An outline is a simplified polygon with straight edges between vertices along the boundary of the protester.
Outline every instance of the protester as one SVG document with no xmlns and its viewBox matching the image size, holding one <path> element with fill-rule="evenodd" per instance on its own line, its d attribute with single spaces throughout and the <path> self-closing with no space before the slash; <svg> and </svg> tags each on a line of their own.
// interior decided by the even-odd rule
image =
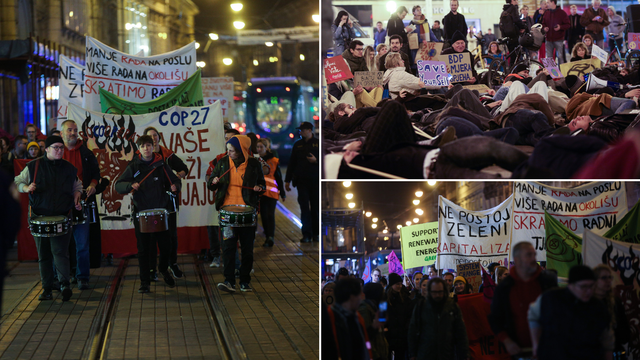
<svg viewBox="0 0 640 360">
<path fill-rule="evenodd" d="M 341 279 L 348 278 L 350 277 L 348 269 L 344 267 L 342 267 L 338 269 L 335 280 L 337 282 L 341 280 Z"/>
<path fill-rule="evenodd" d="M 615 359 L 626 359 L 624 346 L 631 340 L 631 332 L 629 324 L 622 301 L 618 297 L 614 296 L 614 290 L 612 285 L 613 281 L 613 275 L 612 270 L 607 264 L 600 264 L 593 268 L 595 279 L 595 283 L 593 296 L 604 303 L 606 307 L 611 320 L 609 327 L 613 330 L 615 339 L 614 356 Z"/>
<path fill-rule="evenodd" d="M 541 24 L 542 20 L 542 18 L 544 14 L 548 8 L 548 0 L 540 0 L 539 8 L 536 11 L 533 16 L 533 22 L 537 24 Z"/>
<path fill-rule="evenodd" d="M 420 282 L 423 276 L 422 272 L 418 271 L 417 271 L 413 274 L 412 279 L 411 299 L 415 300 L 421 297 L 421 295 Z"/>
<path fill-rule="evenodd" d="M 530 31 L 532 27 L 535 23 L 532 16 L 529 15 L 529 8 L 527 5 L 523 5 L 521 9 L 520 10 L 522 20 L 525 25 L 525 31 Z"/>
<path fill-rule="evenodd" d="M 438 277 L 428 280 L 424 277 L 421 282 L 426 284 L 422 299 L 416 305 L 409 325 L 408 338 L 408 355 L 410 359 L 463 360 L 468 359 L 468 341 L 466 329 L 460 309 L 456 303 L 449 297 L 447 287 L 444 281 Z"/>
<path fill-rule="evenodd" d="M 488 59 L 487 62 L 490 64 L 492 60 L 494 59 L 498 61 L 504 60 L 504 56 L 502 52 L 499 47 L 498 43 L 496 41 L 492 41 L 491 43 L 490 41 L 488 48 L 487 55 L 488 55 L 494 58 L 492 59 Z"/>
<path fill-rule="evenodd" d="M 261 158 L 269 164 L 269 170 L 266 174 L 263 172 L 267 188 L 260 200 L 260 214 L 266 239 L 263 247 L 271 247 L 274 245 L 275 227 L 275 211 L 278 199 L 281 198 L 285 202 L 286 196 L 282 176 L 279 164 L 279 160 L 268 148 L 269 141 L 264 138 L 258 140 L 257 147 L 257 151 Z"/>
<path fill-rule="evenodd" d="M 386 334 L 389 347 L 389 353 L 395 353 L 395 358 L 404 359 L 406 355 L 408 346 L 407 341 L 407 336 L 409 328 L 409 323 L 413 309 L 411 300 L 409 298 L 409 292 L 402 283 L 402 277 L 394 273 L 389 273 L 389 283 L 386 290 L 388 306 L 387 319 L 387 330 Z"/>
<path fill-rule="evenodd" d="M 468 50 L 466 48 L 465 38 L 463 34 L 457 31 L 450 40 L 452 44 L 451 48 L 444 49 L 441 53 L 442 55 L 460 53 L 469 53 L 471 58 L 471 52 Z M 472 76 L 468 81 L 458 83 L 465 85 L 475 84 L 477 75 L 475 68 L 471 66 Z"/>
<path fill-rule="evenodd" d="M 27 146 L 27 159 L 33 159 L 37 158 L 41 156 L 40 152 L 40 148 L 37 142 L 33 141 L 35 142 L 30 142 Z"/>
<path fill-rule="evenodd" d="M 542 19 L 542 24 L 546 33 L 546 58 L 554 58 L 554 50 L 559 64 L 565 63 L 565 50 L 564 45 L 565 35 L 565 31 L 569 29 L 570 25 L 569 19 L 566 13 L 562 9 L 557 7 L 557 0 L 548 0 L 548 11 L 545 12 Z"/>
<path fill-rule="evenodd" d="M 386 71 L 386 67 L 385 65 L 386 61 L 386 57 L 391 53 L 399 53 L 404 63 L 406 72 L 411 74 L 411 69 L 409 60 L 409 56 L 405 53 L 400 50 L 403 46 L 402 38 L 398 35 L 392 35 L 389 40 L 390 44 L 390 51 L 385 53 L 379 58 L 378 67 L 379 71 Z"/>
<path fill-rule="evenodd" d="M 371 275 L 371 282 L 376 283 L 380 282 L 381 276 L 381 270 L 377 268 L 376 268 L 372 270 Z"/>
<path fill-rule="evenodd" d="M 585 46 L 586 46 L 588 51 L 587 54 L 588 58 L 591 58 L 592 48 L 594 42 L 593 37 L 589 34 L 585 34 L 583 37 L 583 42 Z"/>
<path fill-rule="evenodd" d="M 571 62 L 577 61 L 586 60 L 590 58 L 589 53 L 589 51 L 586 45 L 582 42 L 577 42 L 574 46 L 572 50 L 571 57 Z"/>
<path fill-rule="evenodd" d="M 502 266 L 498 266 L 493 277 L 495 282 L 497 286 L 498 285 L 506 278 L 509 276 L 509 271 L 506 267 Z"/>
<path fill-rule="evenodd" d="M 427 267 L 427 274 L 429 279 L 432 279 L 438 277 L 438 271 L 435 266 L 436 265 L 430 265 L 428 266 Z"/>
<path fill-rule="evenodd" d="M 364 57 L 367 67 L 368 71 L 377 71 L 377 67 L 375 63 L 375 52 L 374 48 L 370 46 L 366 46 L 365 48 L 363 57 Z"/>
<path fill-rule="evenodd" d="M 14 147 L 6 153 L 2 155 L 2 162 L 1 160 L 2 168 L 11 176 L 15 176 L 14 171 L 14 166 L 13 159 L 27 159 L 28 154 L 27 149 L 28 139 L 23 135 L 19 135 L 15 137 L 14 143 Z"/>
<path fill-rule="evenodd" d="M 409 24 L 415 27 L 415 31 L 410 32 L 418 35 L 418 44 L 426 45 L 427 42 L 441 42 L 432 31 L 429 26 L 429 24 L 424 14 L 422 14 L 421 8 L 418 4 L 412 8 L 413 19 Z M 419 49 L 410 49 L 410 59 L 415 59 L 417 53 Z M 411 61 L 412 64 L 411 67 L 414 73 L 417 73 L 417 66 L 414 61 Z"/>
<path fill-rule="evenodd" d="M 518 45 L 518 38 L 520 34 L 524 33 L 526 29 L 526 25 L 520 18 L 518 11 L 518 0 L 505 0 L 507 3 L 503 6 L 503 10 L 500 16 L 500 27 L 503 37 L 510 39 L 507 43 L 510 52 L 514 50 Z"/>
<path fill-rule="evenodd" d="M 454 279 L 455 278 L 454 274 L 450 272 L 445 272 L 442 277 L 445 283 L 447 289 L 447 293 L 452 297 L 454 293 L 454 289 L 453 285 Z"/>
<path fill-rule="evenodd" d="M 374 47 L 377 48 L 380 44 L 384 44 L 386 41 L 387 31 L 383 27 L 383 23 L 380 21 L 378 21 L 375 28 L 373 29 Z"/>
<path fill-rule="evenodd" d="M 349 46 L 352 40 L 356 37 L 352 22 L 349 15 L 346 11 L 342 10 L 338 14 L 331 27 L 332 32 L 333 36 L 334 52 L 335 55 L 339 55 L 343 53 Z"/>
<path fill-rule="evenodd" d="M 580 21 L 581 25 L 585 27 L 586 34 L 591 36 L 597 46 L 604 50 L 604 40 L 603 29 L 610 24 L 608 16 L 605 10 L 600 7 L 602 1 L 598 0 L 592 0 L 592 6 L 586 9 L 582 15 Z M 587 42 L 583 38 L 583 42 Z"/>
<path fill-rule="evenodd" d="M 453 284 L 454 288 L 454 297 L 458 295 L 462 295 L 469 294 L 473 292 L 473 290 L 470 284 L 468 284 L 466 279 L 462 276 L 457 276 L 454 280 Z"/>
<path fill-rule="evenodd" d="M 477 36 L 476 31 L 473 25 L 468 28 L 468 32 L 466 38 L 467 46 L 467 50 L 472 51 L 478 46 L 478 40 Z"/>
<path fill-rule="evenodd" d="M 334 298 L 335 282 L 333 281 L 327 281 L 324 285 L 322 289 L 322 298 L 323 306 L 329 306 L 333 304 L 334 302 Z"/>
<path fill-rule="evenodd" d="M 436 20 L 434 20 L 431 30 L 434 35 L 435 35 L 435 39 L 436 39 L 441 42 L 444 41 L 443 35 L 444 37 L 444 32 L 440 25 L 440 21 Z"/>
<path fill-rule="evenodd" d="M 607 14 L 609 18 L 610 24 L 606 28 L 606 32 L 608 40 L 609 52 L 613 52 L 617 43 L 617 45 L 621 52 L 623 52 L 624 34 L 625 26 L 626 24 L 624 20 L 621 16 L 617 14 L 615 9 L 612 5 L 607 8 Z M 615 35 L 613 39 L 610 37 L 611 33 Z"/>
<path fill-rule="evenodd" d="M 487 53 L 490 49 L 490 44 L 494 42 L 496 42 L 496 47 L 497 45 L 497 38 L 495 34 L 493 34 L 491 28 L 489 28 L 488 30 L 487 28 L 487 32 L 483 37 L 483 41 L 482 42 L 484 51 L 482 52 Z M 499 48 L 498 51 L 500 51 Z"/>
<path fill-rule="evenodd" d="M 594 285 L 596 279 L 594 273 L 589 267 L 582 265 L 576 265 L 569 270 L 569 285 L 565 288 L 554 289 L 540 295 L 527 311 L 534 357 L 541 359 L 559 360 L 570 359 L 612 359 L 612 353 L 614 345 L 613 333 L 609 328 L 610 316 L 604 303 L 592 297 Z"/>
<path fill-rule="evenodd" d="M 436 86 L 428 86 L 421 82 L 419 78 L 405 71 L 405 65 L 399 53 L 391 53 L 386 57 L 385 64 L 386 69 L 383 79 L 383 84 L 388 86 L 389 92 L 392 100 L 399 96 L 401 91 L 406 91 L 415 95 L 419 94 L 419 89 L 440 89 Z"/>
<path fill-rule="evenodd" d="M 0 156 L 1 156 L 9 152 L 11 142 L 8 137 L 2 136 L 4 137 L 0 137 Z"/>
<path fill-rule="evenodd" d="M 400 51 L 408 56 L 411 54 L 409 47 L 408 38 L 407 34 L 413 30 L 411 26 L 404 26 L 403 20 L 406 16 L 408 14 L 408 10 L 403 6 L 399 6 L 389 19 L 387 23 L 387 34 L 390 38 L 395 35 L 400 36 L 401 40 L 401 46 Z M 408 68 L 410 68 L 412 64 L 412 60 L 409 58 Z"/>
<path fill-rule="evenodd" d="M 468 32 L 467 24 L 464 15 L 457 12 L 459 5 L 458 0 L 450 0 L 450 12 L 444 16 L 442 23 L 444 28 L 444 38 L 445 42 L 443 48 L 447 48 L 452 46 L 454 42 L 453 38 L 456 32 L 463 34 L 463 40 L 465 40 L 465 37 Z M 465 47 L 466 49 L 466 42 Z"/>
<path fill-rule="evenodd" d="M 357 40 L 352 40 L 349 45 L 347 49 L 342 53 L 343 58 L 347 63 L 352 73 L 359 71 L 369 71 L 366 58 L 364 56 L 364 45 L 361 41 Z"/>
<path fill-rule="evenodd" d="M 384 295 L 384 288 L 378 283 L 369 283 L 363 286 L 363 292 L 365 296 L 365 300 L 359 306 L 358 311 L 364 320 L 365 327 L 368 335 L 371 348 L 372 360 L 384 360 L 388 359 L 389 353 L 388 343 L 384 334 L 384 324 L 378 321 L 378 307 Z"/>
<path fill-rule="evenodd" d="M 530 356 L 523 349 L 532 347 L 531 337 L 528 324 L 527 315 L 529 304 L 534 301 L 540 294 L 549 289 L 557 286 L 557 282 L 543 271 L 536 261 L 536 251 L 531 243 L 525 241 L 517 244 L 511 250 L 514 263 L 509 272 L 509 276 L 500 283 L 495 290 L 489 318 L 491 328 L 496 336 L 504 345 L 508 353 L 513 356 Z"/>
<path fill-rule="evenodd" d="M 580 21 L 581 15 L 577 14 L 577 5 L 571 5 L 570 7 L 569 24 L 570 24 L 569 28 L 566 32 L 566 38 L 568 45 L 568 49 L 573 49 L 576 44 L 581 41 L 585 31 L 584 27 L 581 25 Z"/>
<path fill-rule="evenodd" d="M 36 142 L 37 140 L 37 136 L 39 132 L 39 130 L 36 126 L 36 125 L 30 123 L 26 125 L 25 130 L 25 134 L 29 143 L 32 142 Z"/>
</svg>

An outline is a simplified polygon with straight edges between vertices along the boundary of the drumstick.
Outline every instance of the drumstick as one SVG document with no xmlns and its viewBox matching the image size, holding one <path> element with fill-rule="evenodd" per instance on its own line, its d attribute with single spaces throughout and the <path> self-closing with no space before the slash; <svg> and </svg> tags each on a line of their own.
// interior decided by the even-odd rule
<svg viewBox="0 0 640 360">
<path fill-rule="evenodd" d="M 141 185 L 141 183 L 147 179 L 156 168 L 155 168 L 147 174 L 140 182 L 137 183 L 140 185 Z M 133 193 L 137 190 L 133 189 L 131 193 Z"/>
</svg>

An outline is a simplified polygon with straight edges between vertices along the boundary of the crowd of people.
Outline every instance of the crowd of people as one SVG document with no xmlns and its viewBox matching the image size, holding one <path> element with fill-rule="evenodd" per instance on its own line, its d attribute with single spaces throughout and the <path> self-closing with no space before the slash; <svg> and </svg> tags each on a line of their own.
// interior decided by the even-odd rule
<svg viewBox="0 0 640 360">
<path fill-rule="evenodd" d="M 590 71 L 587 79 L 580 74 L 567 74 L 562 78 L 553 78 L 547 68 L 537 69 L 514 61 L 502 84 L 471 89 L 468 85 L 490 84 L 486 72 L 478 73 L 474 67 L 470 79 L 445 86 L 426 85 L 418 76 L 415 61 L 416 50 L 409 47 L 409 37 L 416 33 L 420 44 L 427 42 L 444 42 L 442 54 L 469 53 L 470 34 L 464 16 L 458 12 L 458 0 L 450 0 L 451 12 L 430 28 L 419 6 L 412 7 L 413 19 L 410 25 L 403 26 L 408 10 L 401 5 L 389 20 L 385 30 L 379 21 L 374 30 L 375 49 L 352 37 L 353 25 L 348 13 L 340 11 L 333 25 L 335 54 L 341 54 L 351 71 L 384 71 L 382 85 L 365 89 L 350 79 L 328 84 L 322 131 L 323 155 L 336 154 L 339 160 L 327 161 L 324 166 L 325 176 L 335 178 L 493 178 L 507 176 L 515 178 L 633 178 L 639 176 L 640 136 L 636 131 L 637 100 L 640 95 L 640 66 L 627 68 L 618 63 Z M 518 0 L 506 0 L 500 20 L 504 41 L 500 41 L 489 31 L 482 38 L 486 53 L 497 60 L 503 60 L 519 43 L 521 35 L 529 34 L 540 43 L 540 57 L 556 58 L 558 64 L 564 63 L 567 50 L 571 51 L 571 61 L 590 60 L 594 43 L 604 49 L 604 29 L 615 35 L 611 45 L 621 40 L 622 21 L 612 8 L 606 9 L 596 0 L 580 16 L 572 5 L 570 17 L 559 7 L 556 0 L 541 1 L 541 7 L 529 16 L 528 7 L 518 8 Z M 495 164 L 493 170 L 482 170 Z M 499 42 L 507 45 L 504 50 Z"/>
<path fill-rule="evenodd" d="M 139 293 L 149 293 L 151 282 L 157 282 L 160 274 L 168 287 L 176 287 L 176 280 L 185 276 L 178 264 L 178 223 L 179 201 L 174 201 L 181 189 L 182 180 L 188 176 L 189 168 L 177 154 L 162 145 L 161 134 L 156 128 L 148 127 L 136 138 L 136 153 L 118 179 L 102 178 L 97 158 L 80 135 L 75 120 L 65 120 L 59 129 L 50 129 L 48 137 L 32 124 L 26 124 L 23 135 L 12 136 L 4 132 L 0 138 L 2 176 L 12 177 L 19 192 L 29 194 L 28 219 L 36 245 L 43 291 L 38 300 L 52 300 L 54 290 L 61 292 L 63 301 L 67 301 L 72 297 L 74 284 L 78 290 L 90 289 L 90 239 L 92 226 L 99 223 L 96 195 L 101 194 L 112 181 L 118 194 L 132 194 L 132 220 L 134 225 L 140 271 Z M 313 124 L 304 121 L 299 128 L 301 139 L 293 144 L 290 162 L 284 181 L 277 154 L 267 138 L 259 139 L 253 132 L 243 135 L 225 123 L 226 151 L 212 160 L 206 173 L 208 189 L 215 192 L 215 208 L 220 210 L 227 206 L 248 208 L 260 215 L 265 237 L 264 247 L 273 247 L 275 243 L 275 212 L 278 199 L 284 200 L 292 185 L 298 189 L 298 202 L 301 208 L 302 242 L 317 242 L 319 234 L 318 210 L 319 142 L 314 136 Z M 210 261 L 210 267 L 224 266 L 224 281 L 218 284 L 220 291 L 235 292 L 236 277 L 240 282 L 240 291 L 252 291 L 250 284 L 253 267 L 253 246 L 258 224 L 241 227 L 222 223 L 208 228 L 210 249 L 203 249 L 205 260 Z M 168 226 L 149 229 L 148 216 L 160 215 L 161 223 L 163 214 L 167 217 Z M 35 224 L 48 224 L 53 226 L 35 228 Z M 237 254 L 238 242 L 241 253 Z"/>
<path fill-rule="evenodd" d="M 373 270 L 367 283 L 342 267 L 334 279 L 323 281 L 322 298 L 322 357 L 337 359 L 472 359 L 480 355 L 472 343 L 477 340 L 471 333 L 492 333 L 499 347 L 494 354 L 504 354 L 515 359 L 620 359 L 626 359 L 624 345 L 630 341 L 631 331 L 620 299 L 614 296 L 611 268 L 603 263 L 592 269 L 581 264 L 570 269 L 567 286 L 558 287 L 557 272 L 546 270 L 538 264 L 534 247 L 529 242 L 521 242 L 512 249 L 513 262 L 509 269 L 495 262 L 489 265 L 479 289 L 473 289 L 463 276 L 458 276 L 450 270 L 441 271 L 430 265 L 425 274 L 419 271 L 404 277 L 391 272 L 386 279 L 378 269 Z M 491 304 L 486 316 L 474 314 L 482 310 L 482 305 L 470 305 L 468 301 L 478 290 L 483 293 L 481 304 Z"/>
</svg>

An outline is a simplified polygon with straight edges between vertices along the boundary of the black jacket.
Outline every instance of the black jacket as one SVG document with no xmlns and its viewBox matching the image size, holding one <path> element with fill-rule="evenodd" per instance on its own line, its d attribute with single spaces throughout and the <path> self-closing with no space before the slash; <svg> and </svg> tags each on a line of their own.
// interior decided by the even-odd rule
<svg viewBox="0 0 640 360">
<path fill-rule="evenodd" d="M 393 13 L 388 21 L 387 30 L 387 36 L 391 37 L 393 35 L 398 35 L 402 37 L 402 41 L 403 45 L 408 43 L 408 36 L 404 29 L 405 27 L 403 20 L 399 18 L 398 13 Z"/>
<path fill-rule="evenodd" d="M 98 184 L 100 181 L 100 169 L 96 157 L 91 150 L 90 151 L 84 143 L 80 146 L 80 151 L 82 159 L 82 180 L 83 188 L 86 189 L 91 183 L 94 179 Z M 96 197 L 95 194 L 87 199 L 88 202 L 94 202 Z"/>
<path fill-rule="evenodd" d="M 243 199 L 246 205 L 257 208 L 260 195 L 265 191 L 257 192 L 247 188 L 252 188 L 257 185 L 264 189 L 266 186 L 262 171 L 262 167 L 259 161 L 252 157 L 248 157 L 247 164 L 243 180 L 243 186 L 248 187 L 241 190 Z M 218 162 L 207 183 L 208 190 L 216 191 L 215 206 L 218 211 L 223 206 L 225 198 L 230 181 L 230 174 L 226 173 L 230 168 L 228 154 Z M 217 177 L 221 178 L 217 184 L 212 184 L 212 180 Z M 225 175 L 221 177 L 224 173 Z"/>
<path fill-rule="evenodd" d="M 283 180 L 282 181 L 282 176 L 281 169 L 278 162 L 278 165 L 275 170 L 274 174 L 274 178 L 276 182 L 281 197 L 284 199 L 286 198 L 286 193 Z M 267 162 L 271 159 L 276 157 L 275 156 L 273 152 L 267 152 L 267 154 L 261 159 Z"/>
<path fill-rule="evenodd" d="M 458 13 L 454 15 L 451 11 L 443 18 L 442 22 L 444 29 L 444 37 L 445 41 L 451 44 L 451 40 L 455 32 L 456 31 L 460 31 L 463 36 L 467 37 L 468 29 L 464 15 Z"/>
<path fill-rule="evenodd" d="M 50 160 L 45 156 L 33 160 L 26 165 L 29 171 L 29 183 L 33 183 L 35 175 L 36 190 L 29 197 L 32 214 L 48 216 L 61 215 L 67 216 L 69 212 L 74 206 L 74 186 L 77 179 L 77 168 L 69 162 L 65 160 Z M 38 168 L 36 174 L 36 163 Z"/>
<path fill-rule="evenodd" d="M 154 157 L 150 164 L 143 161 L 141 155 L 138 154 L 134 155 L 134 159 L 130 162 L 122 175 L 117 180 L 115 186 L 116 191 L 121 194 L 129 194 L 133 189 L 131 185 L 137 182 L 140 183 L 150 172 L 154 172 L 141 183 L 139 190 L 134 192 L 132 200 L 134 207 L 133 212 L 158 208 L 167 208 L 170 200 L 169 195 L 165 192 L 170 191 L 171 184 L 175 184 L 180 192 L 181 186 L 181 180 L 172 172 L 170 167 L 164 162 L 161 155 L 154 153 Z"/>
<path fill-rule="evenodd" d="M 294 186 L 300 182 L 307 182 L 312 181 L 317 182 L 319 178 L 319 167 L 318 163 L 319 159 L 319 140 L 313 136 L 310 140 L 306 141 L 303 139 L 298 140 L 293 147 L 285 179 L 286 183 L 293 181 Z M 307 157 L 310 153 L 314 155 L 316 159 L 316 163 L 310 163 Z"/>
<path fill-rule="evenodd" d="M 380 110 L 378 107 L 363 107 L 358 109 L 350 116 L 341 116 L 337 117 L 333 124 L 334 130 L 344 134 L 350 134 L 357 131 L 362 131 L 369 132 L 377 115 Z"/>
<path fill-rule="evenodd" d="M 505 11 L 510 14 L 515 27 L 519 30 L 523 29 L 527 30 L 527 26 L 525 22 L 523 22 L 520 18 L 518 7 L 515 5 L 509 4 L 505 4 L 503 7 L 503 12 L 506 12 Z"/>
<path fill-rule="evenodd" d="M 569 15 L 570 28 L 566 31 L 565 36 L 566 40 L 570 42 L 576 42 L 581 41 L 581 36 L 585 35 L 585 28 L 581 25 L 580 21 L 581 15 L 577 14 L 575 15 Z M 573 51 L 570 48 L 569 51 Z"/>
</svg>

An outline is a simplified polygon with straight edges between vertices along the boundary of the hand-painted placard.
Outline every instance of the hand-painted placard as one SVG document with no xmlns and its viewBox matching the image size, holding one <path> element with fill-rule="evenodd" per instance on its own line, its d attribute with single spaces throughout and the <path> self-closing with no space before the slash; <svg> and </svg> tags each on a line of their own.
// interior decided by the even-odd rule
<svg viewBox="0 0 640 360">
<path fill-rule="evenodd" d="M 550 58 L 544 58 L 543 57 L 542 62 L 545 67 L 549 72 L 550 76 L 555 80 L 564 78 L 559 68 L 554 59 Z"/>
<path fill-rule="evenodd" d="M 447 72 L 447 67 L 445 63 L 441 61 L 423 61 L 421 60 L 417 62 L 418 73 L 421 83 L 422 81 L 425 85 L 434 86 L 449 86 L 449 75 Z"/>
<path fill-rule="evenodd" d="M 470 53 L 457 53 L 455 54 L 440 55 L 438 60 L 445 62 L 447 68 L 447 72 L 452 76 L 450 80 L 451 83 L 465 82 L 470 80 L 473 76 L 470 58 Z"/>
<path fill-rule="evenodd" d="M 57 118 L 66 120 L 67 114 L 68 104 L 72 103 L 82 107 L 83 97 L 83 91 L 85 71 L 84 66 L 75 62 L 63 55 L 59 55 L 60 70 L 59 73 L 59 94 Z"/>
<path fill-rule="evenodd" d="M 437 42 L 427 42 L 425 43 L 420 43 L 420 47 L 415 57 L 416 62 L 420 60 L 429 61 L 435 60 L 436 62 L 438 59 L 438 57 L 442 51 L 443 43 Z"/>
<path fill-rule="evenodd" d="M 324 71 L 327 84 L 331 84 L 339 81 L 349 79 L 354 77 L 350 70 L 347 64 L 342 55 L 338 55 L 324 60 Z"/>
<path fill-rule="evenodd" d="M 217 101 L 221 102 L 224 121 L 231 122 L 234 120 L 235 111 L 234 94 L 234 81 L 233 77 L 204 77 L 201 79 L 202 83 L 202 88 L 204 104 L 209 105 Z"/>
<path fill-rule="evenodd" d="M 600 60 L 596 59 L 588 59 L 579 61 L 560 64 L 560 68 L 561 72 L 565 77 L 567 76 L 574 75 L 578 77 L 581 77 L 596 70 L 600 68 Z"/>
<path fill-rule="evenodd" d="M 384 72 L 380 71 L 358 71 L 354 73 L 354 86 L 361 85 L 366 88 L 371 87 L 375 87 L 383 85 L 383 78 Z"/>
<path fill-rule="evenodd" d="M 438 221 L 429 223 L 419 224 L 400 228 L 401 238 L 401 244 L 403 263 L 406 269 L 435 264 L 437 255 L 438 239 Z"/>
<path fill-rule="evenodd" d="M 482 282 L 481 271 L 481 265 L 479 261 L 462 264 L 458 264 L 456 268 L 458 276 L 462 276 L 466 279 L 467 283 L 473 288 L 473 293 L 477 293 Z"/>
<path fill-rule="evenodd" d="M 640 49 L 640 33 L 628 33 L 627 39 L 628 41 L 628 48 L 631 50 L 635 50 Z"/>
</svg>

